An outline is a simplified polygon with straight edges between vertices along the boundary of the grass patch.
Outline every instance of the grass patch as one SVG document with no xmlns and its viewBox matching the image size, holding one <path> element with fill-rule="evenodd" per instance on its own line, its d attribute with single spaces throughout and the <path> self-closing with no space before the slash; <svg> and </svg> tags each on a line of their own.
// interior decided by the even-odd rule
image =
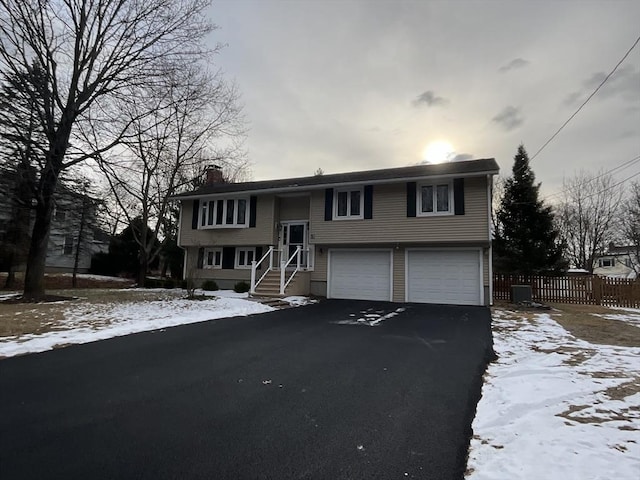
<svg viewBox="0 0 640 480">
<path fill-rule="evenodd" d="M 75 289 L 51 291 L 50 294 L 62 297 L 75 297 L 71 300 L 48 303 L 16 303 L 0 302 L 0 337 L 10 337 L 28 334 L 40 334 L 52 331 L 63 330 L 68 330 L 70 326 L 67 313 L 75 307 L 85 309 L 94 307 L 98 310 L 108 304 L 118 304 L 122 305 L 159 300 L 180 298 L 184 297 L 183 291 L 168 291 L 121 290 L 109 289 Z M 102 325 L 110 322 L 103 319 L 96 322 Z"/>
<path fill-rule="evenodd" d="M 522 321 L 535 322 L 535 318 L 541 314 L 547 314 L 575 337 L 590 343 L 606 345 L 629 347 L 640 347 L 640 328 L 623 321 L 603 318 L 598 315 L 629 315 L 629 312 L 609 307 L 594 305 L 564 304 L 550 304 L 552 310 L 544 310 L 524 308 L 505 302 L 496 302 L 493 310 L 500 310 L 504 318 Z"/>
<path fill-rule="evenodd" d="M 553 309 L 549 312 L 550 316 L 574 336 L 591 343 L 628 347 L 640 347 L 640 328 L 626 323 L 622 321 L 603 318 L 597 315 L 628 314 L 627 312 L 601 306 L 593 305 L 553 304 Z"/>
</svg>

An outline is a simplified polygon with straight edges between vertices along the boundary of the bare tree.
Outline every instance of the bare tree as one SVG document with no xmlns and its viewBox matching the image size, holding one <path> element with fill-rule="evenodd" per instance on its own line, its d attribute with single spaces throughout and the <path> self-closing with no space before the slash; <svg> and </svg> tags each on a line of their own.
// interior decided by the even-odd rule
<svg viewBox="0 0 640 480">
<path fill-rule="evenodd" d="M 569 180 L 565 180 L 563 184 L 563 198 L 557 209 L 556 217 L 561 234 L 566 244 L 566 254 L 568 259 L 573 266 L 584 269 L 592 273 L 596 256 L 604 252 L 608 244 L 615 239 L 618 233 L 616 229 L 618 214 L 618 209 L 623 196 L 623 190 L 615 188 L 616 184 L 614 178 L 610 175 L 601 173 L 594 175 L 582 171 Z"/>
<path fill-rule="evenodd" d="M 620 217 L 620 222 L 623 238 L 630 247 L 629 257 L 630 259 L 630 267 L 636 272 L 636 278 L 640 278 L 640 182 L 632 182 L 629 193 L 622 207 Z"/>
<path fill-rule="evenodd" d="M 136 217 L 140 219 L 141 228 L 133 230 L 134 238 L 139 247 L 138 283 L 142 286 L 150 263 L 156 259 L 166 242 L 156 242 L 159 237 L 169 242 L 176 230 L 171 223 L 170 198 L 190 182 L 190 173 L 200 168 L 215 149 L 217 139 L 229 145 L 228 139 L 242 138 L 243 126 L 236 91 L 224 81 L 219 73 L 211 75 L 194 67 L 180 73 L 180 78 L 169 75 L 161 82 L 146 88 L 136 87 L 134 92 L 126 96 L 126 101 L 116 105 L 121 114 L 115 125 L 115 130 L 127 132 L 119 147 L 111 153 L 96 156 L 99 167 L 104 174 L 118 209 L 130 225 Z M 93 151 L 103 151 L 99 142 L 105 138 L 104 129 L 91 124 L 89 129 L 83 129 L 86 142 L 92 145 Z M 227 145 L 215 154 L 216 163 L 223 163 L 227 169 L 239 174 L 234 158 L 229 159 Z"/>
<path fill-rule="evenodd" d="M 39 146 L 42 154 L 37 170 L 35 217 L 25 279 L 24 299 L 40 299 L 44 294 L 44 268 L 55 192 L 60 174 L 72 166 L 84 161 L 96 152 L 83 151 L 73 141 L 79 122 L 110 115 L 106 105 L 110 99 L 127 97 L 131 87 L 152 84 L 170 74 L 179 77 L 179 73 L 208 53 L 203 47 L 203 37 L 214 28 L 204 17 L 209 1 L 202 0 L 0 0 L 0 77 L 3 81 L 21 74 L 35 66 L 43 72 L 42 81 L 37 85 L 26 76 L 21 77 L 20 86 L 33 103 L 39 128 L 47 140 Z M 102 147 L 108 149 L 121 140 L 117 138 Z M 31 143 L 31 138 L 19 138 L 25 146 Z"/>
</svg>

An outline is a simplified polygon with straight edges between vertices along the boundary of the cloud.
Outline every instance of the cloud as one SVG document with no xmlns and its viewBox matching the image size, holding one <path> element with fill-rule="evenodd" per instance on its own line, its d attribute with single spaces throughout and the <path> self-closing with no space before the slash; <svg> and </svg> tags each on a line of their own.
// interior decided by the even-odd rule
<svg viewBox="0 0 640 480">
<path fill-rule="evenodd" d="M 627 101 L 636 101 L 640 98 L 638 95 L 638 85 L 640 85 L 640 70 L 636 70 L 634 66 L 630 65 L 624 65 L 615 72 L 600 89 L 595 96 L 601 99 L 619 97 Z M 567 96 L 564 102 L 565 105 L 571 106 L 583 101 L 605 80 L 607 73 L 602 71 L 593 73 L 590 77 L 582 82 L 583 89 L 572 93 Z"/>
<path fill-rule="evenodd" d="M 518 127 L 523 124 L 524 120 L 521 113 L 520 108 L 515 107 L 511 106 L 506 106 L 502 111 L 492 118 L 492 121 L 500 125 L 505 131 L 510 131 Z"/>
<path fill-rule="evenodd" d="M 414 99 L 412 103 L 414 107 L 419 107 L 423 105 L 426 105 L 430 107 L 435 106 L 442 106 L 447 104 L 450 102 L 443 97 L 437 96 L 433 91 L 429 90 L 424 92 Z"/>
<path fill-rule="evenodd" d="M 499 72 L 503 73 L 507 72 L 511 70 L 523 68 L 530 64 L 530 62 L 522 58 L 517 58 L 510 61 L 510 62 L 505 65 L 501 66 L 498 70 Z"/>
</svg>

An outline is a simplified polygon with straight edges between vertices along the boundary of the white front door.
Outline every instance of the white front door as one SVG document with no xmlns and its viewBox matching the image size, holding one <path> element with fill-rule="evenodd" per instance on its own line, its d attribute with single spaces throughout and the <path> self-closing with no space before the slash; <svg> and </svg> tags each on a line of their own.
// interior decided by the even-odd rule
<svg viewBox="0 0 640 480">
<path fill-rule="evenodd" d="M 282 222 L 282 233 L 281 237 L 282 241 L 282 261 L 286 262 L 295 252 L 299 245 L 302 250 L 301 265 L 306 267 L 307 250 L 307 240 L 308 222 Z M 290 267 L 295 267 L 296 263 L 297 263 L 295 259 L 291 263 Z"/>
</svg>

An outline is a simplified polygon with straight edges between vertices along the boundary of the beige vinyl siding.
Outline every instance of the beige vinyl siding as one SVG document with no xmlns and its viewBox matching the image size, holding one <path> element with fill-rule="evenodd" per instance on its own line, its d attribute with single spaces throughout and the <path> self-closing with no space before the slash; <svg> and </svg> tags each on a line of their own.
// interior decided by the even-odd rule
<svg viewBox="0 0 640 480">
<path fill-rule="evenodd" d="M 308 194 L 304 196 L 298 196 L 292 197 L 288 196 L 279 198 L 275 201 L 278 202 L 278 216 L 280 221 L 307 220 L 309 219 L 309 212 L 310 198 Z"/>
<path fill-rule="evenodd" d="M 393 296 L 392 301 L 397 302 L 405 302 L 405 249 L 403 248 L 393 250 Z"/>
<path fill-rule="evenodd" d="M 486 177 L 465 178 L 465 215 L 406 217 L 406 183 L 373 185 L 373 219 L 324 221 L 325 201 L 325 190 L 312 191 L 310 213 L 310 226 L 311 242 L 318 244 L 347 243 L 356 244 L 373 243 L 440 242 L 444 244 L 451 244 L 457 242 L 488 242 L 488 222 Z"/>
<path fill-rule="evenodd" d="M 324 246 L 315 245 L 314 269 L 311 273 L 311 281 L 327 281 L 327 268 L 328 248 Z M 322 249 L 322 253 L 320 253 L 320 249 Z"/>
<path fill-rule="evenodd" d="M 256 228 L 228 228 L 192 229 L 192 218 L 193 200 L 184 200 L 182 206 L 182 216 L 180 236 L 180 246 L 213 246 L 217 245 L 248 246 L 272 245 L 274 237 L 274 203 L 275 197 L 271 195 L 262 195 L 257 197 Z"/>
</svg>

